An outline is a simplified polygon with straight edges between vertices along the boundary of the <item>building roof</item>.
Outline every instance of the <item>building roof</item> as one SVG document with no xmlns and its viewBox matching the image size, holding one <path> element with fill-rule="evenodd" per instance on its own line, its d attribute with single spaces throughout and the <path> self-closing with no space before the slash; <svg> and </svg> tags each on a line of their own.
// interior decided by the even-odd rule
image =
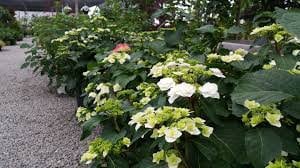
<svg viewBox="0 0 300 168">
<path fill-rule="evenodd" d="M 6 7 L 10 9 L 22 11 L 54 11 L 55 7 L 54 6 L 54 1 L 56 0 L 0 0 L 0 6 L 2 6 Z M 83 6 L 85 5 L 90 6 L 98 5 L 102 3 L 103 3 L 104 0 L 78 0 L 79 2 L 79 9 Z M 74 4 L 75 0 L 58 0 L 60 1 L 62 5 L 68 5 L 74 9 Z"/>
</svg>

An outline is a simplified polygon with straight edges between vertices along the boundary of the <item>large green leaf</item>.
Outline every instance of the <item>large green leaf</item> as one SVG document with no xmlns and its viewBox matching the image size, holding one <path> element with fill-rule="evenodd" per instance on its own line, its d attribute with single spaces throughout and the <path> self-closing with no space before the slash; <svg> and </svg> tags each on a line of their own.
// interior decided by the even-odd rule
<svg viewBox="0 0 300 168">
<path fill-rule="evenodd" d="M 121 88 L 126 88 L 127 84 L 132 81 L 136 78 L 136 75 L 132 75 L 122 74 L 123 75 L 119 75 L 116 79 L 116 81 L 115 79 L 116 83 L 118 83 L 123 87 Z"/>
<path fill-rule="evenodd" d="M 289 101 L 282 104 L 282 111 L 289 115 L 298 119 L 300 119 L 300 100 L 298 99 L 290 101 Z"/>
<path fill-rule="evenodd" d="M 272 129 L 262 128 L 258 128 L 256 129 L 252 129 L 247 132 L 245 138 L 245 143 L 247 155 L 249 159 L 255 168 L 261 168 L 265 167 L 268 162 L 273 160 L 276 156 L 279 156 L 282 149 L 281 141 L 279 136 L 272 131 Z"/>
<path fill-rule="evenodd" d="M 298 143 L 296 139 L 297 139 L 296 132 L 294 129 L 289 127 L 284 126 L 280 128 L 275 128 L 274 126 L 273 131 L 280 137 L 282 144 L 282 150 L 294 155 L 300 154 L 299 153 L 300 151 Z"/>
<path fill-rule="evenodd" d="M 88 136 L 92 133 L 93 128 L 100 124 L 103 121 L 107 119 L 106 117 L 102 116 L 97 116 L 93 117 L 89 120 L 83 123 L 82 127 L 83 127 L 82 135 L 81 136 L 81 140 L 85 139 Z"/>
<path fill-rule="evenodd" d="M 296 67 L 297 58 L 295 56 L 291 55 L 287 55 L 285 56 L 278 56 L 274 57 L 276 64 L 276 68 L 280 69 L 289 70 L 294 69 L 295 65 Z"/>
<path fill-rule="evenodd" d="M 253 73 L 247 74 L 241 78 L 237 86 L 231 95 L 232 97 L 232 102 L 243 105 L 246 99 L 253 100 L 262 103 L 274 103 L 279 102 L 285 99 L 297 97 L 300 97 L 300 75 L 293 75 L 285 71 L 277 70 L 269 70 L 265 71 L 260 71 Z"/>
<path fill-rule="evenodd" d="M 114 156 L 109 156 L 107 157 L 108 161 L 107 167 L 110 168 L 129 168 L 128 162 L 123 158 L 122 157 Z"/>
<path fill-rule="evenodd" d="M 127 131 L 125 130 L 124 129 L 119 132 L 116 131 L 112 125 L 105 125 L 103 128 L 103 132 L 101 134 L 101 138 L 103 138 L 112 142 L 115 143 L 126 135 Z"/>
<path fill-rule="evenodd" d="M 300 12 L 298 11 L 290 11 L 283 13 L 277 20 L 277 22 L 283 26 L 287 31 L 293 34 L 298 37 L 300 37 L 300 28 L 299 30 L 300 24 Z"/>
<path fill-rule="evenodd" d="M 201 168 L 201 155 L 200 151 L 195 148 L 195 145 L 193 143 L 187 142 L 184 144 L 185 154 L 185 158 L 189 166 L 195 168 Z"/>
<path fill-rule="evenodd" d="M 183 35 L 184 25 L 179 24 L 176 28 L 176 30 L 175 31 L 169 30 L 171 31 L 166 31 L 165 34 L 165 41 L 168 46 L 172 46 L 172 47 L 177 45 L 179 44 L 181 40 Z"/>
<path fill-rule="evenodd" d="M 223 116 L 228 116 L 228 111 L 225 106 L 221 103 L 217 102 L 215 105 L 213 100 L 203 99 L 200 100 L 199 101 L 199 108 L 201 108 L 204 113 L 208 116 L 208 118 L 216 124 L 222 126 L 223 124 L 221 120 L 220 115 Z"/>
<path fill-rule="evenodd" d="M 197 147 L 195 148 L 197 149 L 205 156 L 207 160 L 212 161 L 217 155 L 217 150 L 213 143 L 207 140 L 201 139 L 197 139 L 192 141 L 193 142 L 193 146 Z"/>
<path fill-rule="evenodd" d="M 224 123 L 224 127 L 215 127 L 214 133 L 212 134 L 210 138 L 212 141 L 216 146 L 217 147 L 219 152 L 219 156 L 223 157 L 223 159 L 230 163 L 234 162 L 243 163 L 247 163 L 245 148 L 244 143 L 245 145 L 245 131 L 241 123 L 240 122 L 236 122 L 230 121 L 232 122 L 228 122 Z"/>
</svg>

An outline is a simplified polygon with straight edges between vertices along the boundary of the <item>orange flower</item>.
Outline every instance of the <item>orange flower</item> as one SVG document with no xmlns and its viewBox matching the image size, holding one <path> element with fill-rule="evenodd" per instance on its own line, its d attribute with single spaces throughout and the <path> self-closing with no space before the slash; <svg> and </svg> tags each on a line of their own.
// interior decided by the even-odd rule
<svg viewBox="0 0 300 168">
<path fill-rule="evenodd" d="M 113 52 L 126 52 L 130 51 L 130 48 L 128 44 L 126 43 L 119 43 L 121 44 L 117 44 L 115 48 L 114 47 Z"/>
</svg>

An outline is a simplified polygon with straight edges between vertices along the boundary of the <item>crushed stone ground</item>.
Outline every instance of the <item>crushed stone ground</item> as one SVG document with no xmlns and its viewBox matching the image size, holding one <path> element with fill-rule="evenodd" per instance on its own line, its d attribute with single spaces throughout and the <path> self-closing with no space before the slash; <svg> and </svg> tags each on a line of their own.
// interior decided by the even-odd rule
<svg viewBox="0 0 300 168">
<path fill-rule="evenodd" d="M 24 63 L 25 54 L 24 53 L 25 50 L 20 48 L 20 44 L 26 42 L 31 42 L 28 38 L 14 46 L 7 46 L 0 53 L 0 168 L 77 168 L 85 167 L 79 163 L 80 157 L 86 148 L 87 142 L 79 140 L 81 132 L 80 127 L 77 122 L 75 116 L 76 104 L 75 99 L 65 96 L 61 96 L 51 93 L 47 85 L 47 78 L 32 74 L 32 70 L 28 69 L 20 69 L 21 64 Z"/>
</svg>

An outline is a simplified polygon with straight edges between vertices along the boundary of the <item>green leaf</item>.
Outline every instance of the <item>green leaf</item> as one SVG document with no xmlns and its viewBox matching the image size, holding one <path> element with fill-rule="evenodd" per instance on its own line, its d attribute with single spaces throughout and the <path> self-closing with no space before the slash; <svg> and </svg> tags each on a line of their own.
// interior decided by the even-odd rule
<svg viewBox="0 0 300 168">
<path fill-rule="evenodd" d="M 209 141 L 202 139 L 196 139 L 198 140 L 193 140 L 192 142 L 193 144 L 198 150 L 200 152 L 208 159 L 206 160 L 212 161 L 217 155 L 217 150 L 213 143 Z"/>
<path fill-rule="evenodd" d="M 231 63 L 232 66 L 241 71 L 247 70 L 260 64 L 260 57 L 252 56 L 254 55 L 248 55 L 250 56 L 246 56 L 244 61 L 236 61 Z"/>
<path fill-rule="evenodd" d="M 122 130 L 119 132 L 117 132 L 111 124 L 110 124 L 103 126 L 103 131 L 100 136 L 101 136 L 101 138 L 111 141 L 113 143 L 115 143 L 122 138 L 125 137 L 125 136 L 127 132 L 126 130 Z"/>
<path fill-rule="evenodd" d="M 298 119 L 300 119 L 300 100 L 290 100 L 292 101 L 284 102 L 282 105 L 282 111 L 287 114 Z"/>
<path fill-rule="evenodd" d="M 137 164 L 132 167 L 135 168 L 167 168 L 167 167 L 166 165 L 162 163 L 158 164 L 152 162 L 152 158 L 147 158 L 143 159 Z"/>
<path fill-rule="evenodd" d="M 286 99 L 300 96 L 300 75 L 293 75 L 285 71 L 277 70 L 268 70 L 266 71 L 259 71 L 254 73 L 250 73 L 245 75 L 240 79 L 238 84 L 231 95 L 233 102 L 238 104 L 243 105 L 246 99 L 253 100 L 262 103 L 276 103 Z"/>
<path fill-rule="evenodd" d="M 102 116 L 97 116 L 93 117 L 87 121 L 83 123 L 82 127 L 83 127 L 82 135 L 81 136 L 81 140 L 82 140 L 89 136 L 92 132 L 93 128 L 100 124 L 102 121 L 106 120 L 106 118 Z"/>
<path fill-rule="evenodd" d="M 200 150 L 196 149 L 194 144 L 190 142 L 187 142 L 184 144 L 185 156 L 186 161 L 190 167 L 197 168 L 202 168 L 200 167 L 201 163 L 201 155 Z"/>
<path fill-rule="evenodd" d="M 221 120 L 221 119 L 217 113 L 222 114 L 226 114 L 227 116 L 227 112 L 225 108 L 219 105 L 217 105 L 213 104 L 213 102 L 207 99 L 203 99 L 199 100 L 199 109 L 200 107 L 205 114 L 206 112 L 206 114 L 210 120 L 212 120 L 215 124 L 220 125 L 222 126 L 223 124 Z M 219 102 L 218 104 L 220 104 Z"/>
<path fill-rule="evenodd" d="M 284 56 L 276 56 L 274 59 L 276 63 L 276 68 L 282 69 L 285 70 L 289 70 L 294 69 L 294 66 L 295 68 L 297 62 L 297 58 L 295 56 L 291 55 L 286 55 Z"/>
<path fill-rule="evenodd" d="M 166 31 L 165 34 L 165 41 L 167 44 L 167 45 L 171 46 L 175 46 L 179 44 L 182 38 L 184 26 L 183 25 L 179 25 L 177 26 L 175 31 L 169 30 L 171 31 Z"/>
<path fill-rule="evenodd" d="M 150 49 L 155 51 L 157 53 L 164 53 L 166 50 L 166 42 L 161 40 L 153 40 L 155 41 L 146 42 L 145 45 L 146 47 L 150 48 Z"/>
<path fill-rule="evenodd" d="M 213 33 L 218 30 L 213 26 L 215 25 L 205 25 L 201 27 L 196 29 L 198 31 L 202 33 Z"/>
<path fill-rule="evenodd" d="M 99 53 L 95 55 L 95 59 L 99 62 L 103 60 L 107 55 L 108 54 Z"/>
<path fill-rule="evenodd" d="M 137 131 L 136 131 L 134 135 L 133 134 L 132 143 L 133 143 L 138 140 L 152 130 L 150 129 L 141 128 Z"/>
<path fill-rule="evenodd" d="M 128 163 L 124 158 L 117 156 L 107 156 L 108 162 L 107 167 L 110 168 L 129 168 L 129 164 Z"/>
<path fill-rule="evenodd" d="M 27 62 L 21 65 L 21 69 L 27 68 L 30 64 L 30 62 Z"/>
<path fill-rule="evenodd" d="M 244 143 L 245 145 L 245 131 L 241 123 L 242 122 L 237 122 L 232 121 L 228 122 L 224 122 L 224 127 L 215 127 L 214 132 L 209 139 L 213 140 L 212 141 L 216 146 L 219 152 L 219 155 L 223 157 L 223 159 L 230 163 L 236 161 L 240 163 L 247 163 L 245 148 Z"/>
<path fill-rule="evenodd" d="M 130 75 L 122 74 L 124 75 L 119 75 L 116 79 L 116 83 L 118 83 L 123 87 L 121 88 L 126 88 L 127 84 L 132 81 L 136 78 L 136 75 Z"/>
<path fill-rule="evenodd" d="M 299 38 L 300 36 L 300 28 L 299 30 L 300 24 L 300 12 L 295 10 L 294 11 L 290 11 L 283 13 L 283 15 L 281 17 L 277 18 L 277 22 L 281 25 L 289 32 L 293 34 Z"/>
<path fill-rule="evenodd" d="M 295 131 L 291 131 L 295 128 L 285 127 L 287 126 L 282 126 L 281 128 L 277 128 L 273 127 L 273 131 L 280 137 L 282 144 L 282 150 L 294 155 L 298 155 L 300 151 L 298 143 L 296 139 L 297 139 L 297 137 Z"/>
<path fill-rule="evenodd" d="M 257 129 L 252 129 L 247 132 L 245 138 L 245 144 L 248 158 L 254 166 L 256 168 L 260 168 L 265 167 L 268 162 L 273 160 L 275 157 L 280 155 L 282 148 L 280 137 L 273 132 L 272 129 L 262 128 L 255 128 Z"/>
</svg>

